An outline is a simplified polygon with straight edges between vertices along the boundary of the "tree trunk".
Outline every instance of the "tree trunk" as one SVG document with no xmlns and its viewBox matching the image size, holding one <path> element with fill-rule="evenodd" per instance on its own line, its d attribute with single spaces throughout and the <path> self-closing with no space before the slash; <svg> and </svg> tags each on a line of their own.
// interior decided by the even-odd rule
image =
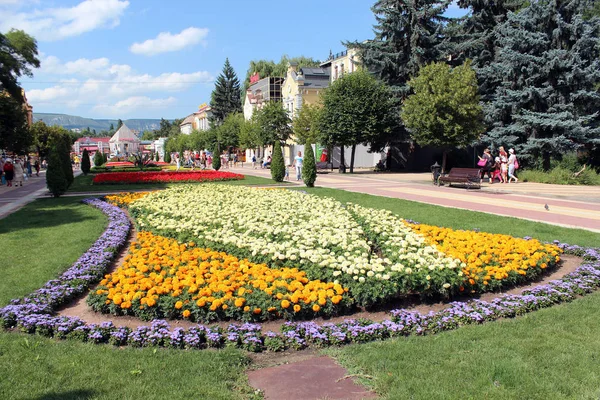
<svg viewBox="0 0 600 400">
<path fill-rule="evenodd" d="M 353 172 L 355 157 L 356 144 L 353 144 L 352 147 L 351 154 L 350 169 L 350 173 L 354 173 Z"/>
<path fill-rule="evenodd" d="M 447 150 L 444 150 L 443 152 L 442 169 L 442 173 L 446 173 L 446 168 L 447 154 Z"/>
<path fill-rule="evenodd" d="M 344 173 L 346 172 L 345 163 L 345 155 L 344 146 L 340 146 L 341 151 L 340 158 L 340 162 L 339 171 L 340 173 Z"/>
</svg>

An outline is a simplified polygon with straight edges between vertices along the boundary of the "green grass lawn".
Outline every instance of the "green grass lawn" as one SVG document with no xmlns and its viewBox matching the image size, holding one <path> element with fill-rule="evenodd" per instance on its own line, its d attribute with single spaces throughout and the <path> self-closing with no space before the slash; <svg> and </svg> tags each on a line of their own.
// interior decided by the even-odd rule
<svg viewBox="0 0 600 400">
<path fill-rule="evenodd" d="M 571 244 L 592 247 L 600 247 L 600 233 L 596 233 L 585 230 L 565 228 L 552 225 L 513 218 L 466 210 L 455 209 L 400 199 L 376 196 L 333 189 L 315 187 L 311 188 L 304 187 L 299 189 L 315 195 L 332 197 L 342 202 L 349 202 L 376 209 L 388 209 L 403 218 L 427 224 L 467 230 L 478 229 L 485 232 L 506 234 L 518 237 L 530 236 L 545 241 L 559 240 Z"/>
<path fill-rule="evenodd" d="M 68 192 L 72 193 L 91 192 L 120 192 L 134 190 L 150 190 L 163 189 L 171 186 L 184 184 L 182 183 L 166 183 L 162 184 L 158 183 L 146 184 L 111 184 L 93 185 L 92 182 L 94 174 L 89 174 L 86 176 L 82 175 L 76 176 L 73 184 L 69 187 Z M 270 179 L 246 175 L 243 180 L 216 182 L 220 184 L 239 185 L 272 185 L 277 183 Z M 203 184 L 201 183 L 190 183 L 193 184 Z"/>
<path fill-rule="evenodd" d="M 188 399 L 192 398 L 213 399 L 243 399 L 252 397 L 243 372 L 248 358 L 240 350 L 213 351 L 177 351 L 165 349 L 120 349 L 109 346 L 100 346 L 69 341 L 64 342 L 23 334 L 0 332 L 0 399 Z M 39 199 L 0 221 L 0 242 L 2 246 L 2 261 L 0 265 L 0 306 L 7 304 L 10 299 L 28 294 L 69 267 L 102 234 L 107 222 L 103 214 L 94 208 L 80 203 L 78 198 Z"/>
<path fill-rule="evenodd" d="M 334 357 L 352 373 L 373 377 L 361 380 L 385 399 L 600 399 L 600 294 L 596 293 L 570 303 L 535 312 L 512 320 L 504 320 L 479 326 L 465 326 L 455 331 L 424 337 L 411 337 L 327 350 L 328 354 Z"/>
</svg>

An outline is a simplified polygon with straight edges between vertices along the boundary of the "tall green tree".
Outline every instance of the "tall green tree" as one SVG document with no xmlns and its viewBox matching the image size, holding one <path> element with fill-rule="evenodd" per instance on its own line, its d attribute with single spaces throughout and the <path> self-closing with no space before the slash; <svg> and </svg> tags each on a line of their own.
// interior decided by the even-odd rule
<svg viewBox="0 0 600 400">
<path fill-rule="evenodd" d="M 319 124 L 319 117 L 322 106 L 314 104 L 304 104 L 296 115 L 292 122 L 293 133 L 298 144 L 312 143 L 316 143 L 320 135 Z"/>
<path fill-rule="evenodd" d="M 91 167 L 91 163 L 88 151 L 87 149 L 84 149 L 82 156 L 81 163 L 81 169 L 83 174 L 86 175 L 90 172 Z"/>
<path fill-rule="evenodd" d="M 375 38 L 364 42 L 357 41 L 343 43 L 349 48 L 357 48 L 361 62 L 368 70 L 381 80 L 391 86 L 397 96 L 404 97 L 409 94 L 408 80 L 418 73 L 420 67 L 447 56 L 444 51 L 446 44 L 443 29 L 449 18 L 443 16 L 451 0 L 377 0 L 371 9 L 375 16 L 376 22 L 374 26 Z"/>
<path fill-rule="evenodd" d="M 403 105 L 402 116 L 405 126 L 409 129 L 414 140 L 421 145 L 429 145 L 444 148 L 442 170 L 446 168 L 447 151 L 455 147 L 465 147 L 476 141 L 484 130 L 482 109 L 479 103 L 478 91 L 476 74 L 468 62 L 453 69 L 445 63 L 439 62 L 428 65 L 422 68 L 419 75 L 409 81 L 410 88 L 415 92 L 407 98 Z"/>
<path fill-rule="evenodd" d="M 315 155 L 310 142 L 308 142 L 305 147 L 305 151 L 302 168 L 302 177 L 303 181 L 307 187 L 313 187 L 317 177 L 316 170 L 316 162 Z"/>
<path fill-rule="evenodd" d="M 61 159 L 63 159 L 60 146 L 51 146 L 50 151 L 49 149 L 48 165 L 46 173 L 46 182 L 48 189 L 53 196 L 54 197 L 58 197 L 67 191 L 69 184 L 67 178 L 65 175 L 64 167 Z"/>
<path fill-rule="evenodd" d="M 255 111 L 253 118 L 258 127 L 258 144 L 261 146 L 273 145 L 277 141 L 284 144 L 290 136 L 292 132 L 290 127 L 291 121 L 281 102 L 267 102 L 262 108 Z"/>
<path fill-rule="evenodd" d="M 123 123 L 124 122 L 120 119 L 118 119 L 116 130 L 118 130 L 122 127 Z"/>
<path fill-rule="evenodd" d="M 277 182 L 282 182 L 285 177 L 285 168 L 286 168 L 283 156 L 281 145 L 278 139 L 274 141 L 273 148 L 273 152 L 271 160 L 270 170 L 271 174 L 273 180 Z"/>
<path fill-rule="evenodd" d="M 256 122 L 254 117 L 253 119 L 243 122 L 240 129 L 239 143 L 242 148 L 247 149 L 253 149 L 258 147 L 261 145 L 260 140 L 260 127 Z"/>
<path fill-rule="evenodd" d="M 230 113 L 242 112 L 240 84 L 233 68 L 230 64 L 228 59 L 226 59 L 222 72 L 216 80 L 215 88 L 211 95 L 211 100 L 212 118 L 213 124 L 221 124 Z"/>
<path fill-rule="evenodd" d="M 600 80 L 600 18 L 585 19 L 584 15 L 594 3 L 590 0 L 563 0 L 559 1 L 537 1 L 515 13 L 509 14 L 506 22 L 496 28 L 499 47 L 495 60 L 490 66 L 500 83 L 492 99 L 484 109 L 487 122 L 492 127 L 481 140 L 485 143 L 515 147 L 523 163 L 548 168 L 552 159 L 559 159 L 571 150 L 585 150 L 595 165 L 600 165 L 600 97 L 596 85 Z"/>
<path fill-rule="evenodd" d="M 39 68 L 40 64 L 38 57 L 37 43 L 35 39 L 27 34 L 23 31 L 14 29 L 5 34 L 0 34 L 0 92 L 4 90 L 13 98 L 18 102 L 22 102 L 23 98 L 21 88 L 18 83 L 18 79 L 23 75 L 33 77 L 32 68 Z"/>
<path fill-rule="evenodd" d="M 360 144 L 369 145 L 372 151 L 380 151 L 389 143 L 397 138 L 399 134 L 399 125 L 398 110 L 390 88 L 364 70 L 360 70 L 351 74 L 347 74 L 332 83 L 322 96 L 323 107 L 318 118 L 321 143 L 331 146 L 341 146 L 344 155 L 343 146 L 352 146 L 350 166 L 350 172 L 353 173 L 356 146 Z M 341 160 L 342 165 L 345 160 Z"/>
<path fill-rule="evenodd" d="M 32 133 L 27 124 L 27 116 L 25 111 L 21 102 L 8 95 L 0 94 L 0 149 L 5 149 L 20 154 L 24 153 L 33 143 Z"/>
</svg>

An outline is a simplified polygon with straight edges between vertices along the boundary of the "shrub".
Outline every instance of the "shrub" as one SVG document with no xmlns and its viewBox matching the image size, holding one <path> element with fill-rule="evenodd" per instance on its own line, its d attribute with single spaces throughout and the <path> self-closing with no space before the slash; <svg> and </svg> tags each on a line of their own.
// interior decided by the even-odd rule
<svg viewBox="0 0 600 400">
<path fill-rule="evenodd" d="M 282 152 L 281 146 L 279 140 L 275 140 L 273 148 L 273 152 L 271 164 L 271 175 L 273 180 L 277 182 L 283 182 L 285 175 L 285 165 Z"/>
<path fill-rule="evenodd" d="M 518 178 L 526 182 L 534 182 L 551 184 L 574 185 L 600 185 L 600 175 L 595 170 L 588 168 L 575 177 L 572 170 L 558 166 L 547 172 L 539 170 L 525 170 L 518 173 Z"/>
<path fill-rule="evenodd" d="M 160 161 L 160 156 L 158 152 L 156 152 L 155 155 L 155 161 L 158 162 Z"/>
<path fill-rule="evenodd" d="M 302 178 L 307 187 L 313 187 L 317 177 L 316 172 L 316 162 L 311 143 L 307 143 L 305 147 L 305 151 L 302 170 Z"/>
<path fill-rule="evenodd" d="M 61 135 L 55 139 L 53 145 L 56 149 L 63 168 L 65 178 L 67 179 L 67 187 L 71 185 L 74 179 L 73 169 L 70 156 L 71 146 L 71 141 L 69 135 Z"/>
<path fill-rule="evenodd" d="M 56 145 L 50 149 L 50 153 L 48 159 L 48 165 L 46 175 L 46 180 L 47 186 L 50 192 L 54 197 L 58 197 L 66 192 L 69 185 L 64 170 L 60 154 L 60 148 Z"/>
<path fill-rule="evenodd" d="M 221 167 L 221 159 L 220 155 L 216 150 L 213 155 L 212 162 L 212 166 L 215 171 L 218 171 Z"/>
<path fill-rule="evenodd" d="M 103 154 L 99 151 L 98 150 L 95 154 L 94 159 L 94 164 L 96 167 L 100 167 L 101 166 L 105 163 L 105 159 Z"/>
<path fill-rule="evenodd" d="M 165 152 L 164 158 L 164 162 L 169 163 L 170 165 L 171 161 L 171 157 L 170 152 Z"/>
<path fill-rule="evenodd" d="M 81 165 L 81 169 L 84 175 L 86 175 L 90 172 L 91 164 L 89 154 L 87 150 L 88 149 L 84 149 L 82 156 Z"/>
</svg>

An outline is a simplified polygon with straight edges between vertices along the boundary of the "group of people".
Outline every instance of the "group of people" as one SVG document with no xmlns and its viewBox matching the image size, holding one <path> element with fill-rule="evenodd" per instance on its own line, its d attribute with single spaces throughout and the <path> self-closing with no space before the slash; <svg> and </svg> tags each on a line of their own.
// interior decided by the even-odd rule
<svg viewBox="0 0 600 400">
<path fill-rule="evenodd" d="M 510 148 L 507 153 L 502 145 L 498 150 L 499 150 L 498 156 L 494 157 L 489 148 L 485 149 L 482 156 L 479 156 L 478 166 L 482 167 L 481 174 L 481 179 L 484 180 L 486 173 L 491 185 L 497 178 L 500 183 L 505 183 L 518 182 L 518 178 L 515 176 L 515 172 L 519 167 L 518 161 L 514 149 Z"/>
<path fill-rule="evenodd" d="M 38 159 L 32 160 L 31 156 L 23 159 L 19 157 L 9 158 L 2 157 L 0 160 L 0 169 L 1 185 L 5 184 L 9 187 L 18 186 L 23 186 L 24 181 L 31 177 L 33 174 L 34 169 L 36 174 L 39 178 L 40 167 L 40 163 Z"/>
</svg>

